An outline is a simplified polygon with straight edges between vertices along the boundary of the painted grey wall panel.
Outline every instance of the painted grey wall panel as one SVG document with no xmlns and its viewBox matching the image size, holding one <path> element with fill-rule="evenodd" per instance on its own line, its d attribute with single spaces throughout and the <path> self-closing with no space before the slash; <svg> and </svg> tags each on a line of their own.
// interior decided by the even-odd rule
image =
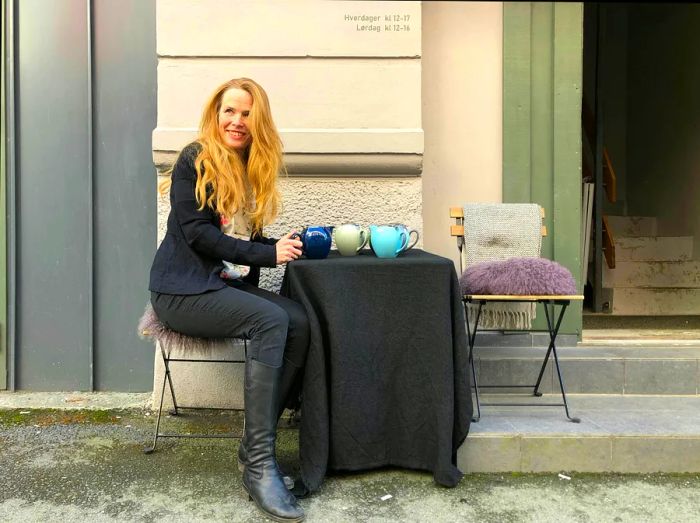
<svg viewBox="0 0 700 523">
<path fill-rule="evenodd" d="M 90 226 L 92 212 L 89 171 L 88 54 L 87 9 L 85 0 L 23 0 L 17 3 L 18 66 L 17 135 L 18 152 L 17 173 L 17 340 L 16 388 L 38 390 L 88 390 L 91 385 L 91 287 L 88 275 L 91 263 Z"/>
<path fill-rule="evenodd" d="M 140 340 L 136 334 L 136 324 L 148 299 L 148 274 L 156 246 L 156 175 L 152 160 L 151 134 L 156 125 L 156 67 L 155 2 L 140 0 L 93 0 L 94 115 L 93 126 L 94 137 L 95 257 L 95 389 L 100 390 L 142 391 L 151 390 L 153 377 L 153 345 Z"/>
</svg>

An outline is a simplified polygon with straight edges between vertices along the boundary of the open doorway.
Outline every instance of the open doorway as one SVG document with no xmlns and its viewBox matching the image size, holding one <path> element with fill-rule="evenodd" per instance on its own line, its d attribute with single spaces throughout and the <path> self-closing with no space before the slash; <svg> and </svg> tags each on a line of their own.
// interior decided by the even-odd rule
<svg viewBox="0 0 700 523">
<path fill-rule="evenodd" d="M 677 339 L 700 343 L 700 95 L 700 4 L 628 4 L 584 3 L 583 138 L 584 181 L 593 184 L 595 208 L 590 217 L 590 243 L 583 322 L 583 339 L 626 337 L 633 339 Z"/>
</svg>

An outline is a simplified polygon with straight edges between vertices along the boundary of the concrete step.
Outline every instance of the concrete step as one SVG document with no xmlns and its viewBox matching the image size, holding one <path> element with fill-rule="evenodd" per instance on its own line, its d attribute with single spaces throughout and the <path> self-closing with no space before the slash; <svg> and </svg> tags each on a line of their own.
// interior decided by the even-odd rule
<svg viewBox="0 0 700 523">
<path fill-rule="evenodd" d="M 589 346 L 612 346 L 630 347 L 634 346 L 645 347 L 677 347 L 681 346 L 694 347 L 700 343 L 700 329 L 696 328 L 680 329 L 630 329 L 626 328 L 620 329 L 609 328 L 603 329 L 584 329 L 582 333 L 582 344 Z M 696 316 L 686 316 L 691 319 Z"/>
<path fill-rule="evenodd" d="M 465 472 L 602 472 L 637 473 L 664 472 L 669 473 L 700 472 L 700 397 L 664 396 L 593 396 L 568 394 L 570 414 L 581 419 L 581 423 L 572 423 L 565 418 L 563 407 L 483 407 L 481 420 L 471 425 L 470 433 L 458 452 L 458 466 Z M 559 397 L 553 395 L 536 399 L 545 402 L 556 401 Z M 485 397 L 486 400 L 503 401 L 502 397 Z"/>
<path fill-rule="evenodd" d="M 642 288 L 617 288 L 611 290 L 612 302 L 611 314 L 628 315 L 700 315 L 700 288 L 674 288 L 644 287 Z"/>
<path fill-rule="evenodd" d="M 655 316 L 651 317 L 645 316 L 615 316 L 605 313 L 594 313 L 588 310 L 584 310 L 582 318 L 583 333 L 590 329 L 604 330 L 609 329 L 618 329 L 634 331 L 639 330 L 696 330 L 700 329 L 700 316 Z"/>
<path fill-rule="evenodd" d="M 637 261 L 617 261 L 615 269 L 609 269 L 605 263 L 603 267 L 603 287 L 609 288 L 632 287 L 669 287 L 700 288 L 700 261 L 661 262 Z"/>
<path fill-rule="evenodd" d="M 694 339 L 692 345 L 682 346 L 645 346 L 641 345 L 557 347 L 562 375 L 567 393 L 586 394 L 653 395 L 698 395 L 700 388 L 700 339 Z M 475 347 L 475 366 L 480 387 L 491 385 L 534 385 L 543 361 L 547 344 L 540 347 Z M 540 389 L 545 394 L 559 391 L 556 369 L 550 356 Z M 524 392 L 531 389 L 482 389 L 482 391 L 503 393 Z"/>
<path fill-rule="evenodd" d="M 691 259 L 693 247 L 693 237 L 689 236 L 669 237 L 671 236 L 655 237 L 627 237 L 615 236 L 615 252 L 616 262 L 633 261 L 686 261 Z"/>
<path fill-rule="evenodd" d="M 614 237 L 628 237 L 657 236 L 657 218 L 653 217 L 625 216 L 607 216 L 608 223 L 612 230 Z"/>
</svg>

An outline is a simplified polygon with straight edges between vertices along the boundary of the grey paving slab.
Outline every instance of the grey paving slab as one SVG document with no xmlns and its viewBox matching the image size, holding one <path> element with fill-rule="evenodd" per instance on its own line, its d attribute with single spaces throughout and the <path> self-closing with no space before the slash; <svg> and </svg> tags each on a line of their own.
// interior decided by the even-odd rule
<svg viewBox="0 0 700 523">
<path fill-rule="evenodd" d="M 550 340 L 549 333 L 536 331 L 526 332 L 508 331 L 504 332 L 498 331 L 478 331 L 474 346 L 481 347 L 510 347 L 514 348 L 543 347 L 546 349 Z M 578 343 L 578 336 L 574 334 L 559 334 L 557 337 L 557 347 L 575 347 Z"/>
<path fill-rule="evenodd" d="M 515 407 L 483 407 L 481 420 L 473 425 L 481 436 L 499 433 L 509 424 L 513 429 L 513 434 L 527 436 L 547 434 L 554 435 L 604 436 L 673 435 L 685 437 L 700 437 L 700 397 L 645 396 L 595 395 L 573 395 L 567 395 L 570 413 L 574 416 L 581 418 L 581 423 L 572 423 L 565 418 L 563 407 L 542 408 L 521 406 Z M 500 401 L 506 399 L 516 402 L 522 399 L 509 395 L 485 395 L 484 400 Z M 541 400 L 556 402 L 561 397 L 553 394 L 543 396 Z"/>
<path fill-rule="evenodd" d="M 699 350 L 695 348 L 643 348 L 635 347 L 613 348 L 577 348 L 558 349 L 559 360 L 567 391 L 571 393 L 594 394 L 697 394 L 700 389 Z M 483 383 L 493 383 L 495 379 L 517 383 L 525 383 L 544 356 L 546 350 L 539 348 L 494 347 L 475 351 L 478 361 L 486 362 L 481 369 L 480 378 Z M 556 375 L 552 373 L 552 383 L 557 391 Z M 547 393 L 553 389 L 543 389 Z M 523 363 L 529 359 L 532 363 Z"/>
<path fill-rule="evenodd" d="M 482 410 L 482 418 L 477 422 L 472 422 L 470 426 L 470 436 L 477 436 L 484 433 L 491 435 L 496 434 L 514 434 L 516 431 L 512 422 L 507 418 L 503 416 L 484 416 L 484 412 Z"/>
<path fill-rule="evenodd" d="M 615 471 L 624 472 L 691 472 L 700 470 L 700 437 L 692 438 L 675 437 L 618 437 L 613 439 L 612 446 L 612 466 Z"/>
<path fill-rule="evenodd" d="M 611 455 L 611 439 L 606 437 L 589 437 L 585 438 L 573 437 L 522 437 L 521 448 L 521 472 L 546 472 L 556 470 L 587 472 L 602 472 L 612 470 Z"/>
<path fill-rule="evenodd" d="M 559 334 L 556 339 L 556 348 L 576 347 L 578 343 L 578 336 L 569 334 Z M 532 338 L 532 343 L 533 347 L 542 347 L 547 348 L 550 342 L 550 336 L 548 332 L 542 333 L 533 333 Z"/>
<path fill-rule="evenodd" d="M 459 454 L 460 463 L 473 472 L 502 471 L 509 467 L 515 472 L 549 472 L 563 470 L 586 472 L 700 472 L 700 398 L 696 396 L 655 396 L 577 395 L 573 394 L 569 396 L 571 413 L 581 418 L 581 423 L 572 423 L 564 417 L 563 408 L 545 409 L 521 406 L 517 407 L 489 407 L 482 409 L 482 419 L 477 423 L 473 423 L 471 432 Z M 506 399 L 520 401 L 513 395 L 487 395 L 485 399 Z M 514 453 L 520 451 L 520 464 L 516 467 Z M 542 398 L 547 401 L 556 399 L 556 395 L 547 395 Z M 494 451 L 499 455 L 489 457 Z"/>
<path fill-rule="evenodd" d="M 625 393 L 634 394 L 697 394 L 698 388 L 697 384 L 698 364 L 697 360 L 687 359 L 689 360 L 629 360 L 625 362 Z"/>
<path fill-rule="evenodd" d="M 515 432 L 523 436 L 551 435 L 555 436 L 591 436 L 598 435 L 605 436 L 610 435 L 610 431 L 596 423 L 594 418 L 574 409 L 570 409 L 571 416 L 580 418 L 581 423 L 575 423 L 565 418 L 564 408 L 554 408 L 550 409 L 538 409 L 542 412 L 520 412 L 510 411 L 507 419 L 512 425 Z M 524 406 L 521 410 L 525 410 Z"/>
<path fill-rule="evenodd" d="M 475 341 L 475 347 L 492 348 L 512 347 L 513 348 L 523 348 L 532 346 L 532 335 L 528 333 L 509 333 L 505 334 L 500 332 L 490 332 L 478 331 Z"/>
<path fill-rule="evenodd" d="M 589 346 L 579 345 L 574 347 L 557 347 L 559 358 L 564 359 L 572 358 L 577 359 L 650 359 L 700 359 L 700 346 L 686 347 L 673 347 L 661 346 L 651 347 L 629 346 Z M 545 347 L 490 347 L 486 355 L 491 358 L 504 357 L 535 357 L 544 353 Z"/>
<path fill-rule="evenodd" d="M 698 421 L 698 414 L 680 411 L 614 411 L 610 412 L 604 411 L 596 411 L 589 419 L 610 435 L 619 436 L 700 436 L 700 429 Z M 588 413 L 584 411 L 584 418 L 588 418 Z"/>
<path fill-rule="evenodd" d="M 490 359 L 479 356 L 478 378 L 480 389 L 487 385 L 535 385 L 543 362 L 544 352 L 537 358 Z M 552 364 L 548 361 L 539 390 L 544 393 L 552 392 Z M 525 393 L 525 389 L 511 388 L 501 388 L 498 392 L 521 392 Z"/>
<path fill-rule="evenodd" d="M 619 359 L 561 359 L 560 365 L 566 392 L 571 393 L 600 394 L 622 394 L 624 390 L 624 361 Z"/>
<path fill-rule="evenodd" d="M 480 472 L 487 470 L 494 472 L 500 472 L 519 471 L 521 464 L 521 444 L 522 438 L 514 436 L 492 437 L 482 437 L 475 435 L 468 438 L 458 451 L 457 461 L 459 469 L 466 473 Z"/>
<path fill-rule="evenodd" d="M 638 411 L 645 412 L 650 410 L 657 411 L 666 411 L 671 410 L 687 412 L 697 412 L 700 407 L 700 398 L 694 395 L 690 396 L 641 395 L 595 395 L 571 394 L 570 399 L 579 408 L 585 410 L 607 410 L 612 412 L 619 411 Z"/>
<path fill-rule="evenodd" d="M 20 391 L 16 392 L 0 391 L 0 409 L 45 408 L 50 408 L 72 410 L 83 409 L 92 410 L 115 409 L 138 409 L 150 406 L 151 392 L 141 393 L 95 392 L 28 392 Z"/>
</svg>

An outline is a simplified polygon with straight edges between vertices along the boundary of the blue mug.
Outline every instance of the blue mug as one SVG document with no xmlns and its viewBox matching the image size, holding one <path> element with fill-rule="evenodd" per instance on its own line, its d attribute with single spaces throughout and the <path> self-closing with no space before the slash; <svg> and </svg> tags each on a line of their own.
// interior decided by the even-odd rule
<svg viewBox="0 0 700 523">
<path fill-rule="evenodd" d="M 408 244 L 408 235 L 404 232 L 391 225 L 370 225 L 370 244 L 373 251 L 377 257 L 384 258 L 396 258 L 400 252 L 405 249 Z"/>
<path fill-rule="evenodd" d="M 303 229 L 301 233 L 296 233 L 293 237 L 297 238 L 303 243 L 302 250 L 303 254 L 308 258 L 313 259 L 323 259 L 327 257 L 330 251 L 332 240 L 332 236 L 333 226 L 310 226 Z"/>
</svg>

